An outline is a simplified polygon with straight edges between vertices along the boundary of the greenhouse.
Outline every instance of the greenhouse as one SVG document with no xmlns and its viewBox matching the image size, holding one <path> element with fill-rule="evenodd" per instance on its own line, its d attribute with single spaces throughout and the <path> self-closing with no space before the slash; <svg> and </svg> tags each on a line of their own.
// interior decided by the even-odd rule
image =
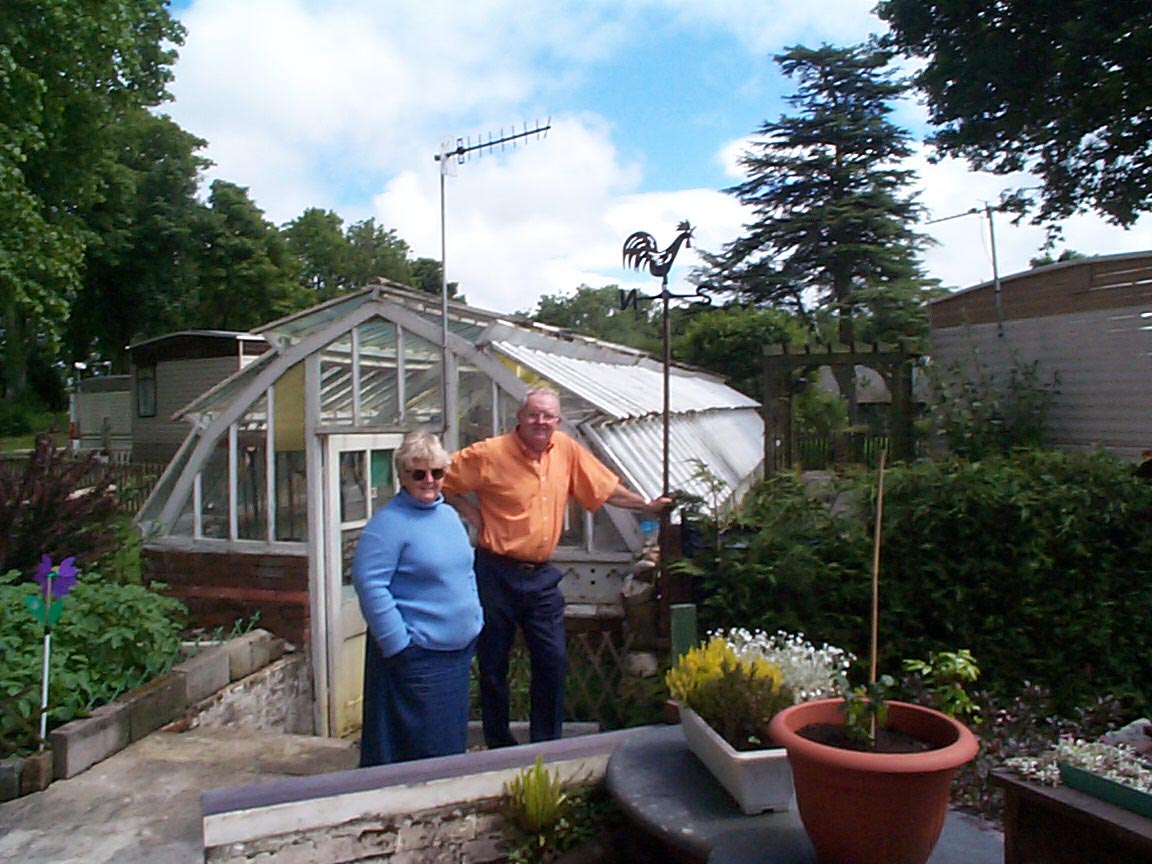
<svg viewBox="0 0 1152 864">
<path fill-rule="evenodd" d="M 349 564 L 361 528 L 396 489 L 391 456 L 407 431 L 425 427 L 440 432 L 449 451 L 513 428 L 518 402 L 532 385 L 547 384 L 560 392 L 565 430 L 589 447 L 630 486 L 649 498 L 663 490 L 664 366 L 643 352 L 481 310 L 390 283 L 380 282 L 253 331 L 271 347 L 176 413 L 191 429 L 138 516 L 147 578 L 166 583 L 202 623 L 229 622 L 259 610 L 261 624 L 296 643 L 310 655 L 317 733 L 341 736 L 359 725 L 364 626 L 350 582 Z M 764 430 L 757 403 L 706 372 L 674 366 L 668 370 L 668 488 L 696 494 L 721 507 L 737 499 L 760 471 Z M 621 587 L 651 530 L 635 513 L 607 506 L 589 515 L 573 504 L 554 562 L 563 570 L 569 617 L 594 621 L 621 618 Z"/>
</svg>

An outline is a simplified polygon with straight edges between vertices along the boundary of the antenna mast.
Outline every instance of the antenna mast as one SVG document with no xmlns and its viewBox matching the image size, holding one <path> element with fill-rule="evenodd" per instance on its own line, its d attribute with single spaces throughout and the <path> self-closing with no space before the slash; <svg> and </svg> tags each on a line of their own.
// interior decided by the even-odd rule
<svg viewBox="0 0 1152 864">
<path fill-rule="evenodd" d="M 537 138 L 545 137 L 551 127 L 549 118 L 545 123 L 535 122 L 530 129 L 526 122 L 518 132 L 515 125 L 506 133 L 502 127 L 498 136 L 489 131 L 486 139 L 479 135 L 474 143 L 470 135 L 466 138 L 456 137 L 454 146 L 448 138 L 441 143 L 441 150 L 433 156 L 440 166 L 441 299 L 442 333 L 442 395 L 443 399 L 442 420 L 445 446 L 450 452 L 458 448 L 456 420 L 449 421 L 449 408 L 456 404 L 456 398 L 449 391 L 450 383 L 454 385 L 454 377 L 449 374 L 449 359 L 448 286 L 446 256 L 446 211 L 445 178 L 451 169 L 454 174 L 454 166 L 468 161 L 473 154 L 480 155 L 493 152 L 498 147 L 502 152 L 509 143 L 514 148 L 523 140 L 533 136 Z"/>
</svg>

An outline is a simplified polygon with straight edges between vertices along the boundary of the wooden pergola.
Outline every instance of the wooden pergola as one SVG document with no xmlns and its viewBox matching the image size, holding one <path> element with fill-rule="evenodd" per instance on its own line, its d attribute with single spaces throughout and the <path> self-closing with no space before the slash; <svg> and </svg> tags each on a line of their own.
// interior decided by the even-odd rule
<svg viewBox="0 0 1152 864">
<path fill-rule="evenodd" d="M 906 343 L 895 345 L 883 343 L 843 344 L 797 346 L 785 344 L 768 345 L 765 349 L 762 401 L 765 412 L 764 466 L 766 474 L 775 473 L 777 464 L 788 466 L 793 465 L 792 405 L 793 373 L 800 368 L 827 366 L 831 367 L 864 366 L 875 370 L 885 382 L 891 394 L 891 457 L 898 460 L 911 458 L 914 454 L 913 427 L 912 368 L 921 353 Z"/>
</svg>

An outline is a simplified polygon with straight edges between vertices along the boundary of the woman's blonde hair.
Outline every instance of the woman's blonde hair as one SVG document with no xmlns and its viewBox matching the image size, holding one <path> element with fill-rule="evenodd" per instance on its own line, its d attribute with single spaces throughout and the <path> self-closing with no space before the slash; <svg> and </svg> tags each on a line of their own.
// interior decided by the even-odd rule
<svg viewBox="0 0 1152 864">
<path fill-rule="evenodd" d="M 408 471 L 416 461 L 425 460 L 430 468 L 445 468 L 449 465 L 451 457 L 442 445 L 437 435 L 426 431 L 416 431 L 407 434 L 402 443 L 395 453 L 395 460 L 398 468 L 402 471 Z"/>
</svg>

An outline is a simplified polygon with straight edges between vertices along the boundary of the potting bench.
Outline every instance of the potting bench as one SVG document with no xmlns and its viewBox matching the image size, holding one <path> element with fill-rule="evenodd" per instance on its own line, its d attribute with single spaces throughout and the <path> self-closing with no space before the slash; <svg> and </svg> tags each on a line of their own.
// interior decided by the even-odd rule
<svg viewBox="0 0 1152 864">
<path fill-rule="evenodd" d="M 1078 864 L 1082 862 L 1127 864 L 1152 861 L 1152 820 L 1076 790 L 1065 787 L 1051 787 L 1025 780 L 1007 768 L 992 770 L 993 781 L 1005 790 L 1005 864 Z"/>
</svg>

